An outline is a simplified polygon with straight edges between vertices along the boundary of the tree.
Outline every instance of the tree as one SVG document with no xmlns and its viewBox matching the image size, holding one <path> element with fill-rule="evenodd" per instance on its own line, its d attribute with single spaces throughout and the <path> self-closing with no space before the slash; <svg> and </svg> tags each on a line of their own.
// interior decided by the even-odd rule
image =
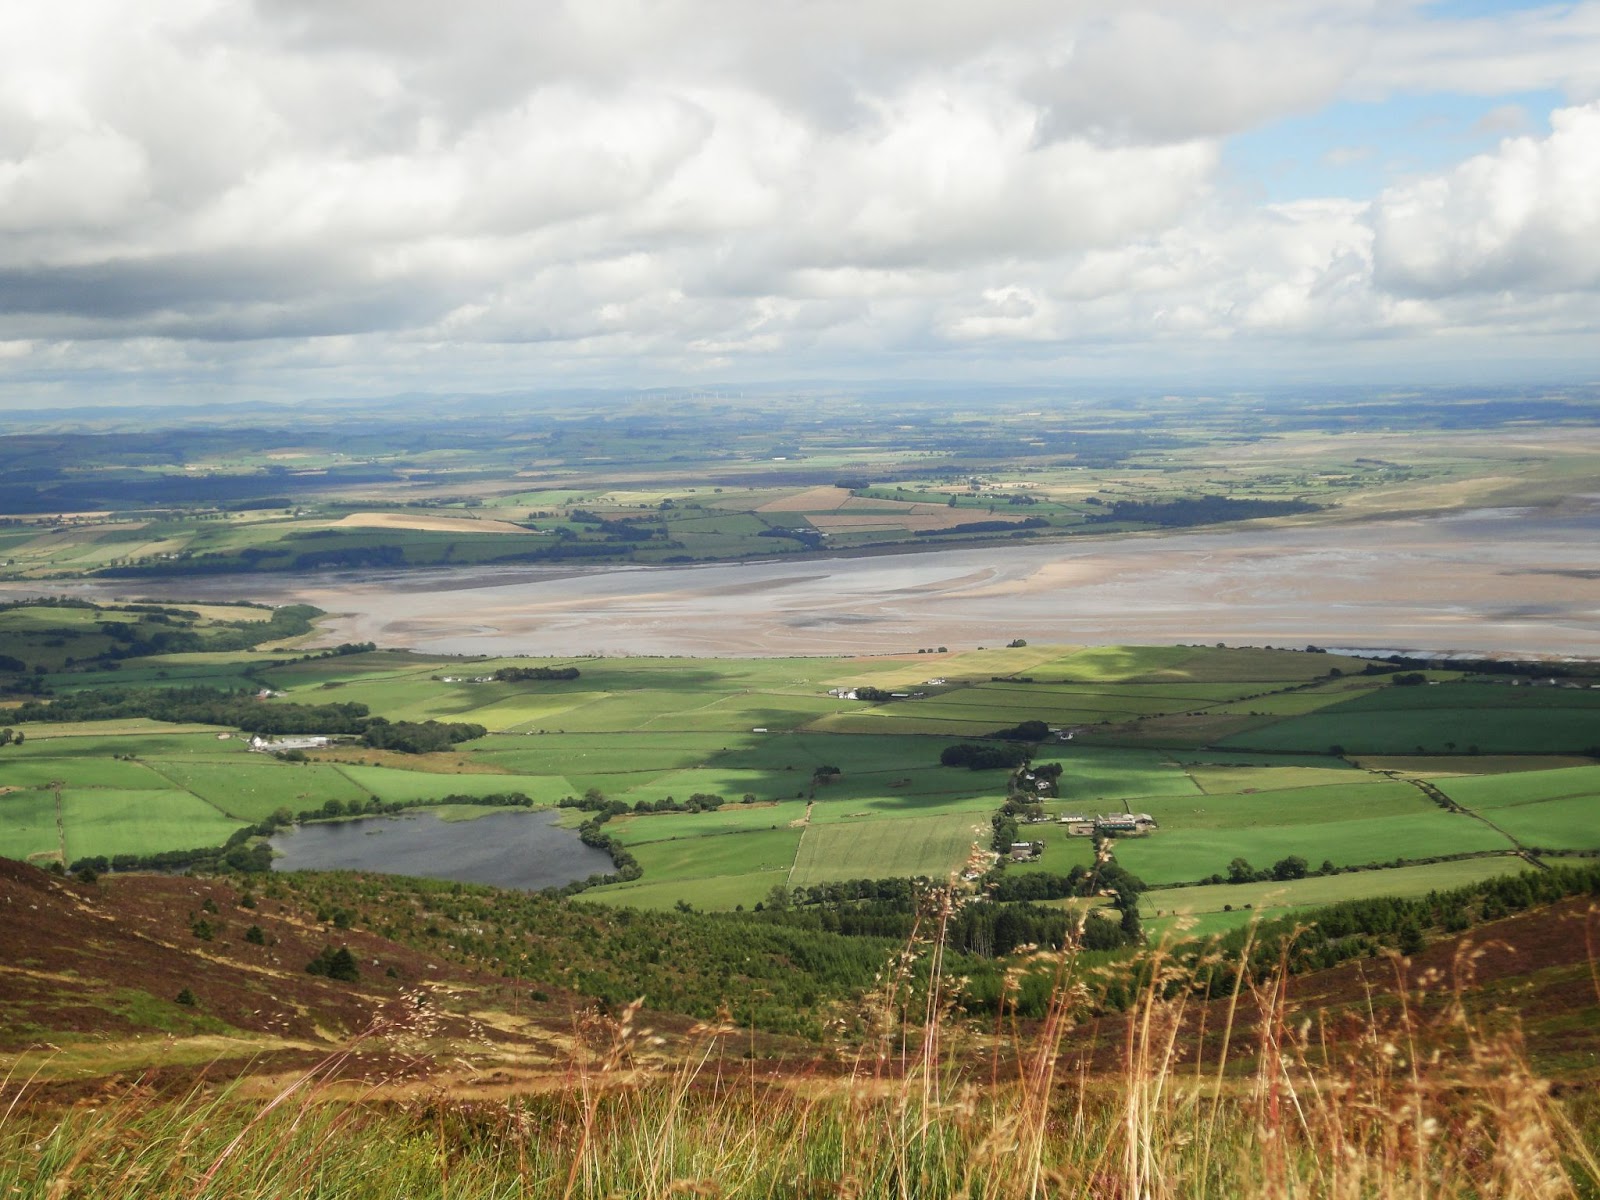
<svg viewBox="0 0 1600 1200">
<path fill-rule="evenodd" d="M 1398 931 L 1398 946 L 1401 953 L 1408 957 L 1414 956 L 1426 947 L 1426 940 L 1420 927 L 1414 918 L 1408 918 Z"/>
<path fill-rule="evenodd" d="M 1228 883 L 1237 884 L 1252 882 L 1256 879 L 1256 873 L 1253 867 L 1242 856 L 1235 858 L 1230 862 L 1228 870 Z"/>
<path fill-rule="evenodd" d="M 265 945 L 265 936 L 263 931 L 259 925 L 251 925 L 245 933 L 244 938 L 246 942 L 256 945 Z"/>
<path fill-rule="evenodd" d="M 1308 873 L 1309 862 L 1301 856 L 1291 855 L 1277 861 L 1272 867 L 1272 877 L 1276 880 L 1283 881 L 1301 879 L 1305 878 Z"/>
<path fill-rule="evenodd" d="M 1130 904 L 1123 909 L 1120 927 L 1122 932 L 1132 944 L 1142 943 L 1143 939 L 1142 925 L 1136 904 Z"/>
<path fill-rule="evenodd" d="M 190 1007 L 194 1007 L 197 1003 L 197 999 L 191 989 L 184 987 L 177 995 L 175 999 L 178 1004 Z"/>
<path fill-rule="evenodd" d="M 356 982 L 359 978 L 359 970 L 357 961 L 347 946 L 335 951 L 326 946 L 307 965 L 305 969 L 307 973 L 346 982 Z"/>
</svg>

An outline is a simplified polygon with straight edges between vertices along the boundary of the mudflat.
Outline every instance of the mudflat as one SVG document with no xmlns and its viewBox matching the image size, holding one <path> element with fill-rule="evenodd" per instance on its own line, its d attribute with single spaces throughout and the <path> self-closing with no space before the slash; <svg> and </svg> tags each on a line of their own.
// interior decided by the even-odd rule
<svg viewBox="0 0 1600 1200">
<path fill-rule="evenodd" d="M 1191 641 L 1441 652 L 1600 656 L 1600 497 L 1574 497 L 1554 508 L 1473 509 L 1449 516 L 1056 541 L 856 558 L 814 558 L 696 566 L 560 568 L 500 567 L 394 573 L 344 572 L 295 577 L 263 576 L 9 586 L 11 594 L 45 590 L 91 596 L 221 597 L 314 604 L 336 615 L 324 625 L 321 643 L 368 640 L 426 651 L 474 654 L 664 654 L 740 656 L 903 652 L 923 647 L 1002 644 L 1013 638 L 1078 643 L 1165 643 Z"/>
</svg>

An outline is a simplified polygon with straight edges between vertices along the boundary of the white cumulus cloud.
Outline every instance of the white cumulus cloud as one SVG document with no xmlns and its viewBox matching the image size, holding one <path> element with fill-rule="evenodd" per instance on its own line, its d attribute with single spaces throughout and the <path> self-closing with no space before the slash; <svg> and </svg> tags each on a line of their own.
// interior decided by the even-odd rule
<svg viewBox="0 0 1600 1200">
<path fill-rule="evenodd" d="M 1347 0 L 831 0 L 776 6 L 721 0 L 179 0 L 54 0 L 0 6 L 0 396 L 11 404 L 83 381 L 146 379 L 165 396 L 188 379 L 284 389 L 510 386 L 554 374 L 622 382 L 698 373 L 928 372 L 943 362 L 1120 355 L 1131 370 L 1229 346 L 1240 363 L 1269 345 L 1285 356 L 1387 344 L 1421 347 L 1466 331 L 1576 339 L 1593 332 L 1600 263 L 1600 106 L 1584 90 L 1600 79 L 1600 4 L 1594 0 L 1494 18 L 1434 20 L 1426 4 Z M 1572 98 L 1538 137 L 1522 95 L 1488 114 L 1482 128 L 1513 133 L 1491 153 L 1363 200 L 1250 201 L 1218 183 L 1228 137 L 1332 102 L 1447 86 L 1474 91 L 1560 89 Z M 1329 160 L 1353 161 L 1362 143 L 1354 132 Z"/>
<path fill-rule="evenodd" d="M 1553 112 L 1550 136 L 1508 138 L 1492 153 L 1473 157 L 1450 172 L 1387 191 L 1374 204 L 1377 280 L 1389 291 L 1426 296 L 1471 291 L 1562 291 L 1600 288 L 1600 102 Z"/>
</svg>

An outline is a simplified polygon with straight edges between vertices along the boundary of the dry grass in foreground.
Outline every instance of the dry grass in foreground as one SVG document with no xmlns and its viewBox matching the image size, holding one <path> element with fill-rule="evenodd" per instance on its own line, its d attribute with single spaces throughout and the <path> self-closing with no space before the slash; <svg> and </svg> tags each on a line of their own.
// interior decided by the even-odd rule
<svg viewBox="0 0 1600 1200">
<path fill-rule="evenodd" d="M 1051 1010 L 1038 1026 L 976 1032 L 950 1015 L 959 982 L 941 977 L 937 934 L 909 949 L 859 1015 L 867 1035 L 812 1071 L 775 1076 L 739 1057 L 739 1033 L 728 1025 L 697 1027 L 690 1049 L 662 1067 L 651 1033 L 636 1026 L 638 1008 L 585 1020 L 560 1088 L 488 1102 L 426 1093 L 395 1102 L 387 1080 L 352 1098 L 348 1065 L 372 1037 L 432 1045 L 425 1006 L 374 1028 L 262 1101 L 238 1082 L 203 1083 L 176 1097 L 135 1084 L 63 1110 L 34 1102 L 27 1081 L 9 1080 L 0 1096 L 0 1195 L 126 1200 L 165 1197 L 287 1198 L 736 1197 L 986 1198 L 1083 1197 L 1149 1198 L 1260 1197 L 1352 1198 L 1579 1197 L 1600 1195 L 1596 1142 L 1600 1105 L 1593 1097 L 1559 1098 L 1530 1070 L 1514 1026 L 1476 1019 L 1458 999 L 1424 1005 L 1403 990 L 1375 1000 L 1364 1022 L 1295 1011 L 1285 973 L 1252 979 L 1229 962 L 1180 963 L 1157 949 L 1139 967 L 1141 987 L 1122 1029 L 1115 1070 L 1091 1069 L 1072 1051 L 1092 985 L 1072 951 L 1036 955 L 1030 967 L 1053 978 Z M 1221 1004 L 1199 1000 L 1199 978 L 1220 970 L 1239 981 Z M 930 955 L 933 986 L 912 992 L 912 961 Z M 1457 977 L 1469 976 L 1471 950 L 1462 950 Z"/>
</svg>

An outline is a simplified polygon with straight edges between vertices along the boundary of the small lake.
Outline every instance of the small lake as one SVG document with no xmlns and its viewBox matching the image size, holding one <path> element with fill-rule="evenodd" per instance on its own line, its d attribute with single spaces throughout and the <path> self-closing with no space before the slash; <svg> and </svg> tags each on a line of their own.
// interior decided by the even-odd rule
<svg viewBox="0 0 1600 1200">
<path fill-rule="evenodd" d="M 276 855 L 274 870 L 360 870 L 532 890 L 555 887 L 614 869 L 608 854 L 582 843 L 575 832 L 556 826 L 556 812 L 494 811 L 469 820 L 444 821 L 430 811 L 305 825 L 273 836 L 269 841 Z"/>
</svg>

